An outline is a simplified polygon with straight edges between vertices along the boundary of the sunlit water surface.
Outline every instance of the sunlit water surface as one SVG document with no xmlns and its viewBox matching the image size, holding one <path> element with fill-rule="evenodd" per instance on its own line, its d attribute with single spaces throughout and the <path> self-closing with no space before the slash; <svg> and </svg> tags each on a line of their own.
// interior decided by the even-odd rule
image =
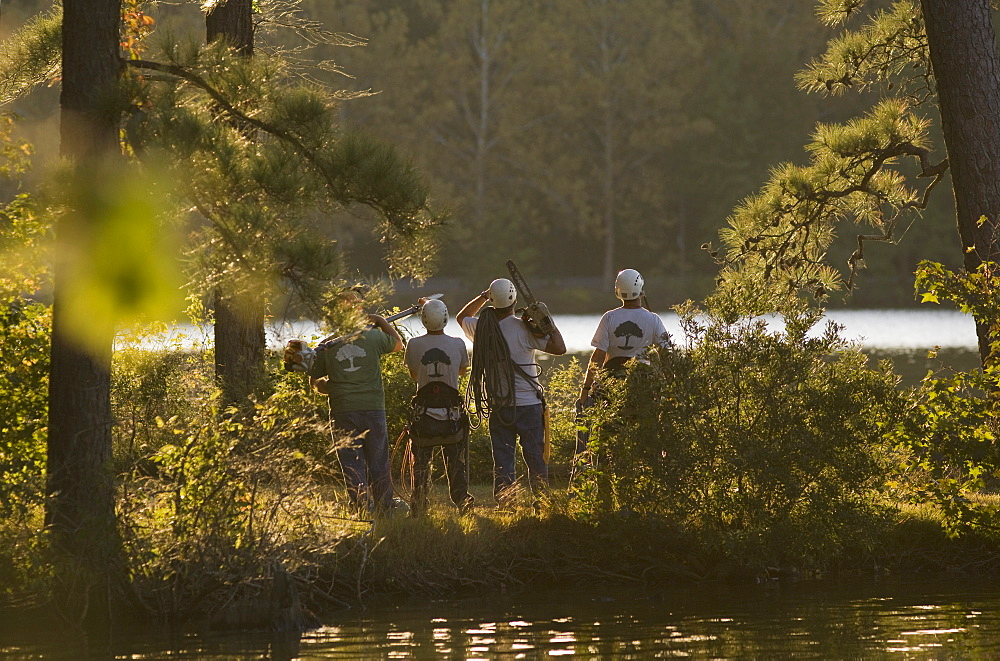
<svg viewBox="0 0 1000 661">
<path fill-rule="evenodd" d="M 324 617 L 324 626 L 300 636 L 259 633 L 172 633 L 145 631 L 122 632 L 111 644 L 86 643 L 71 636 L 0 631 L 0 658 L 232 659 L 526 659 L 549 658 L 630 659 L 683 657 L 725 659 L 811 658 L 816 659 L 990 659 L 1000 657 L 1000 586 L 996 580 L 938 577 L 934 579 L 826 580 L 734 586 L 711 584 L 648 592 L 635 588 L 540 594 L 525 593 L 492 599 L 412 600 L 404 604 L 335 613 Z"/>
<path fill-rule="evenodd" d="M 842 336 L 869 349 L 896 350 L 927 350 L 936 347 L 976 350 L 977 344 L 974 321 L 970 316 L 954 310 L 930 307 L 915 309 L 831 310 L 824 320 L 813 329 L 814 336 L 823 333 L 827 320 L 843 326 Z M 565 339 L 569 353 L 590 352 L 590 342 L 599 320 L 600 315 L 555 315 L 554 319 Z M 307 322 L 277 324 L 270 329 L 268 335 L 269 344 L 276 349 L 282 347 L 287 340 L 294 337 L 304 338 L 314 344 L 323 337 L 315 324 Z M 146 346 L 180 345 L 185 346 L 208 345 L 212 335 L 191 327 L 176 327 L 167 339 L 161 338 L 145 342 Z M 659 312 L 666 329 L 678 343 L 683 343 L 683 333 L 675 312 Z M 399 322 L 414 336 L 424 333 L 418 316 L 412 316 Z M 452 318 L 445 329 L 448 334 L 463 337 L 462 330 Z M 780 322 L 771 318 L 768 323 L 775 328 L 780 328 Z"/>
</svg>

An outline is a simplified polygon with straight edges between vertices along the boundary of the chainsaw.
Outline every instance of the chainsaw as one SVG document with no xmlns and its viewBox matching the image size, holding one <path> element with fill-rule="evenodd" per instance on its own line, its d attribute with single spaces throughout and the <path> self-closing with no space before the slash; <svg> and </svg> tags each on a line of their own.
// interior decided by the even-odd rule
<svg viewBox="0 0 1000 661">
<path fill-rule="evenodd" d="M 374 327 L 374 325 L 369 325 L 364 328 L 341 336 L 331 336 L 323 340 L 313 349 L 309 347 L 305 340 L 295 338 L 288 341 L 284 350 L 283 359 L 285 371 L 308 372 L 314 365 L 316 353 L 331 346 L 346 342 L 356 337 L 366 330 Z M 391 322 L 419 313 L 423 304 L 418 303 L 386 317 L 386 321 Z M 436 294 L 424 297 L 429 300 L 442 298 L 443 294 Z"/>
<path fill-rule="evenodd" d="M 518 268 L 512 260 L 507 260 L 506 265 L 519 296 L 528 305 L 517 311 L 528 325 L 533 334 L 540 336 L 546 336 L 557 330 L 546 305 L 542 302 L 536 300 Z"/>
</svg>

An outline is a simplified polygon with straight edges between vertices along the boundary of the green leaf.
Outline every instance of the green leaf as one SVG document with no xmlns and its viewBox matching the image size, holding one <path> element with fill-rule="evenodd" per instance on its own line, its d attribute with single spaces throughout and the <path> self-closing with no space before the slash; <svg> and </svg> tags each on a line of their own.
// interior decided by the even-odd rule
<svg viewBox="0 0 1000 661">
<path fill-rule="evenodd" d="M 117 328 L 150 319 L 169 320 L 177 318 L 183 310 L 184 302 L 181 287 L 184 281 L 180 270 L 178 241 L 163 220 L 167 201 L 159 182 L 134 170 L 128 171 L 120 165 L 110 165 L 76 173 L 66 188 L 66 215 L 60 220 L 57 258 L 63 265 L 63 311 L 70 331 L 82 345 L 96 352 L 107 351 L 106 344 Z"/>
</svg>

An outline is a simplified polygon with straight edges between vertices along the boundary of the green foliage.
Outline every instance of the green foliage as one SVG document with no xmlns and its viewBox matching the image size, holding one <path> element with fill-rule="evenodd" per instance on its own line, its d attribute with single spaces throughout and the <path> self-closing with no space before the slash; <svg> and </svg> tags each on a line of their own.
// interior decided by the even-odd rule
<svg viewBox="0 0 1000 661">
<path fill-rule="evenodd" d="M 113 356 L 111 392 L 112 406 L 114 411 L 113 456 L 119 473 L 143 466 L 163 445 L 176 442 L 170 426 L 178 420 L 198 419 L 205 405 L 213 396 L 215 389 L 212 379 L 211 357 L 203 352 L 184 349 L 178 346 L 155 348 L 141 344 L 141 337 L 132 337 L 127 340 L 119 339 L 118 347 Z M 147 462 L 146 469 L 151 470 Z"/>
<path fill-rule="evenodd" d="M 30 157 L 34 151 L 31 144 L 23 141 L 14 139 L 12 134 L 18 117 L 11 114 L 0 114 L 0 176 L 12 179 L 30 170 Z"/>
<path fill-rule="evenodd" d="M 5 403 L 0 412 L 0 518 L 22 518 L 40 504 L 44 490 L 44 473 L 51 318 L 51 309 L 33 299 L 50 281 L 50 264 L 46 258 L 50 234 L 50 223 L 37 211 L 34 201 L 24 193 L 0 207 L 0 352 L 0 397 Z M 12 139 L 13 118 L 0 116 L 0 175 L 18 176 L 27 169 L 30 146 Z"/>
<path fill-rule="evenodd" d="M 840 273 L 826 262 L 826 253 L 836 235 L 839 224 L 846 220 L 865 225 L 878 232 L 864 237 L 868 240 L 894 241 L 898 224 L 925 204 L 927 192 L 940 180 L 936 178 L 921 192 L 910 188 L 899 166 L 901 157 L 922 157 L 928 144 L 928 123 L 912 113 L 906 102 L 886 99 L 865 116 L 840 125 L 819 125 L 808 148 L 811 160 L 808 166 L 783 165 L 776 168 L 760 193 L 748 198 L 735 210 L 720 235 L 727 248 L 720 277 L 720 290 L 732 293 L 731 299 L 747 301 L 741 313 L 758 314 L 787 309 L 789 299 L 804 290 L 819 300 L 842 285 Z M 851 288 L 855 270 L 864 265 L 863 241 L 848 262 L 852 274 L 846 285 Z"/>
<path fill-rule="evenodd" d="M 956 536 L 977 528 L 994 529 L 999 509 L 994 502 L 975 498 L 986 487 L 986 479 L 1000 472 L 1000 454 L 997 449 L 998 420 L 1000 416 L 1000 400 L 995 396 L 1000 390 L 1000 371 L 991 367 L 985 371 L 930 373 L 912 396 L 907 416 L 889 437 L 902 450 L 899 483 L 902 493 L 914 504 L 929 504 L 940 512 L 942 525 L 949 535 Z"/>
<path fill-rule="evenodd" d="M 35 16 L 13 34 L 5 38 L 0 47 L 0 106 L 7 103 L 31 90 L 34 86 L 49 80 L 53 80 L 58 76 L 61 62 L 62 15 L 61 4 L 57 4 L 46 12 Z"/>
<path fill-rule="evenodd" d="M 411 400 L 416 390 L 416 386 L 409 373 L 403 361 L 403 351 L 387 355 L 382 358 L 382 375 L 386 398 L 386 412 L 390 449 L 393 453 L 394 465 L 393 471 L 395 475 L 399 475 L 397 462 L 401 462 L 404 445 L 397 442 L 405 427 L 409 422 Z"/>
<path fill-rule="evenodd" d="M 544 380 L 546 400 L 549 410 L 550 421 L 551 455 L 549 465 L 550 476 L 568 475 L 576 446 L 577 424 L 576 402 L 584 376 L 585 367 L 575 355 L 568 362 L 552 368 L 542 375 Z"/>
<path fill-rule="evenodd" d="M 325 502 L 324 492 L 331 470 L 330 441 L 324 418 L 319 415 L 316 396 L 303 389 L 299 373 L 276 378 L 274 395 L 255 404 L 252 417 L 218 416 L 215 396 L 202 397 L 181 416 L 143 420 L 145 425 L 157 427 L 140 431 L 139 437 L 156 439 L 156 444 L 144 447 L 122 475 L 123 498 L 119 501 L 120 519 L 136 590 L 152 613 L 178 616 L 220 609 L 258 577 L 265 576 L 283 563 L 294 563 L 306 543 L 315 551 L 313 534 L 320 523 L 315 509 Z M 163 383 L 160 373 L 172 373 L 177 361 L 153 360 L 154 371 L 143 374 L 149 396 Z"/>
<path fill-rule="evenodd" d="M 946 300 L 957 306 L 959 310 L 974 317 L 977 323 L 985 325 L 988 329 L 990 337 L 1000 338 L 1000 292 L 998 289 L 997 266 L 994 262 L 987 261 L 980 263 L 973 272 L 964 271 L 954 272 L 940 263 L 923 260 L 918 265 L 915 281 L 915 290 L 922 303 L 939 303 Z M 994 365 L 1000 355 L 1000 339 L 996 339 L 990 349 L 989 365 Z"/>
<path fill-rule="evenodd" d="M 652 351 L 650 364 L 634 363 L 623 378 L 606 383 L 607 402 L 595 410 L 596 431 L 590 444 L 596 465 L 585 475 L 584 504 L 592 514 L 622 509 L 668 516 L 696 535 L 704 547 L 749 567 L 829 561 L 846 546 L 869 541 L 880 514 L 889 458 L 882 435 L 901 418 L 903 401 L 887 365 L 869 370 L 865 356 L 842 340 L 832 323 L 816 338 L 809 333 L 821 317 L 815 312 L 785 317 L 785 331 L 771 331 L 763 319 L 729 319 L 688 306 L 681 311 L 687 346 Z"/>
<path fill-rule="evenodd" d="M 46 454 L 49 357 L 48 347 L 51 324 L 51 310 L 44 305 L 16 299 L 0 300 L 0 383 L 0 397 L 5 403 L 0 412 L 0 518 L 23 516 L 33 507 L 40 505 L 44 489 L 44 467 Z"/>
<path fill-rule="evenodd" d="M 343 275 L 340 255 L 329 227 L 321 227 L 331 212 L 350 211 L 365 218 L 385 245 L 393 275 L 427 277 L 431 254 L 428 236 L 440 219 L 427 210 L 428 187 L 414 167 L 390 145 L 339 125 L 336 119 L 340 102 L 332 91 L 303 81 L 301 70 L 276 54 L 257 53 L 253 58 L 242 57 L 220 43 L 202 48 L 165 41 L 157 59 L 131 61 L 135 75 L 127 81 L 137 109 L 127 123 L 129 144 L 144 161 L 164 163 L 182 185 L 179 196 L 207 222 L 192 233 L 190 246 L 192 282 L 203 293 L 221 285 L 236 295 L 287 297 L 315 316 L 332 289 L 330 283 Z M 159 72 L 154 78 L 146 76 L 148 69 Z"/>
<path fill-rule="evenodd" d="M 0 518 L 0 603 L 7 598 L 46 594 L 46 584 L 50 582 L 52 577 L 52 567 L 46 563 L 50 556 L 47 550 L 48 540 L 45 532 L 43 507 L 37 501 L 31 510 L 21 515 Z M 11 599 L 12 604 L 17 599 Z"/>
<path fill-rule="evenodd" d="M 931 86 L 929 78 L 931 68 L 920 3 L 908 1 L 893 2 L 889 10 L 875 10 L 869 21 L 856 30 L 848 31 L 830 41 L 823 56 L 812 61 L 797 77 L 800 88 L 814 92 L 838 94 L 850 89 L 865 90 L 890 80 L 907 89 L 913 98 L 926 95 Z M 828 25 L 843 25 L 866 4 L 865 0 L 821 0 L 817 13 L 821 20 Z"/>
<path fill-rule="evenodd" d="M 915 503 L 931 505 L 941 512 L 943 528 L 951 535 L 959 535 L 972 529 L 995 527 L 998 509 L 989 501 L 977 500 L 975 496 L 986 486 L 986 479 L 1000 472 L 1000 455 L 997 448 L 998 422 L 1000 416 L 1000 364 L 996 359 L 1000 349 L 994 342 L 985 369 L 966 372 L 948 370 L 928 373 L 912 396 L 907 417 L 897 428 L 892 437 L 902 450 L 901 483 L 905 494 Z M 980 263 L 975 272 L 954 272 L 937 263 L 925 261 L 919 265 L 915 283 L 916 290 L 924 302 L 950 302 L 990 328 L 992 337 L 997 337 L 1000 314 L 1000 298 L 997 294 L 996 265 L 991 262 Z"/>
<path fill-rule="evenodd" d="M 819 125 L 806 148 L 811 160 L 808 166 L 783 165 L 775 169 L 759 194 L 749 198 L 734 211 L 721 235 L 727 251 L 723 259 L 722 287 L 751 292 L 759 279 L 767 283 L 760 305 L 749 314 L 781 310 L 784 301 L 802 291 L 819 299 L 844 286 L 840 269 L 833 269 L 830 259 L 847 257 L 846 290 L 854 290 L 858 271 L 866 267 L 866 247 L 872 242 L 896 244 L 932 201 L 931 192 L 949 169 L 948 159 L 932 163 L 931 121 L 920 113 L 932 103 L 936 92 L 920 3 L 904 0 L 888 3 L 871 3 L 864 0 L 819 0 L 817 14 L 822 22 L 839 28 L 839 34 L 829 41 L 826 51 L 795 76 L 801 90 L 837 95 L 847 90 L 879 93 L 880 97 L 869 112 L 843 124 Z M 936 251 L 926 242 L 938 231 L 926 227 L 923 238 L 909 235 L 925 256 Z M 851 236 L 850 243 L 833 244 L 838 236 Z M 843 230 L 851 223 L 861 226 L 856 230 Z M 934 215 L 952 212 L 942 206 Z M 910 268 L 902 259 L 896 267 Z"/>
</svg>

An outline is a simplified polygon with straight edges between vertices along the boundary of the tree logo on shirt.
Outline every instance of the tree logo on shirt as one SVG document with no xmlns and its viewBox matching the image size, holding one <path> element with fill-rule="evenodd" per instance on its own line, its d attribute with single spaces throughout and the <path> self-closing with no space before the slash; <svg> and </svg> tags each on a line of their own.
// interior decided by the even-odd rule
<svg viewBox="0 0 1000 661">
<path fill-rule="evenodd" d="M 452 365 L 451 360 L 446 352 L 438 348 L 431 348 L 422 355 L 421 364 L 426 365 L 434 365 L 433 373 L 427 375 L 432 378 L 439 378 L 445 375 L 439 372 L 438 364 Z"/>
<path fill-rule="evenodd" d="M 350 366 L 343 369 L 346 372 L 352 372 L 361 369 L 361 365 L 355 365 L 353 361 L 357 358 L 361 358 L 368 356 L 364 349 L 353 344 L 346 344 L 337 351 L 336 355 L 337 361 L 349 361 Z"/>
<path fill-rule="evenodd" d="M 627 350 L 635 347 L 629 346 L 629 337 L 642 337 L 643 333 L 642 329 L 635 323 L 631 321 L 625 321 L 616 327 L 614 334 L 617 337 L 625 337 L 625 344 L 618 347 L 620 349 Z"/>
</svg>

